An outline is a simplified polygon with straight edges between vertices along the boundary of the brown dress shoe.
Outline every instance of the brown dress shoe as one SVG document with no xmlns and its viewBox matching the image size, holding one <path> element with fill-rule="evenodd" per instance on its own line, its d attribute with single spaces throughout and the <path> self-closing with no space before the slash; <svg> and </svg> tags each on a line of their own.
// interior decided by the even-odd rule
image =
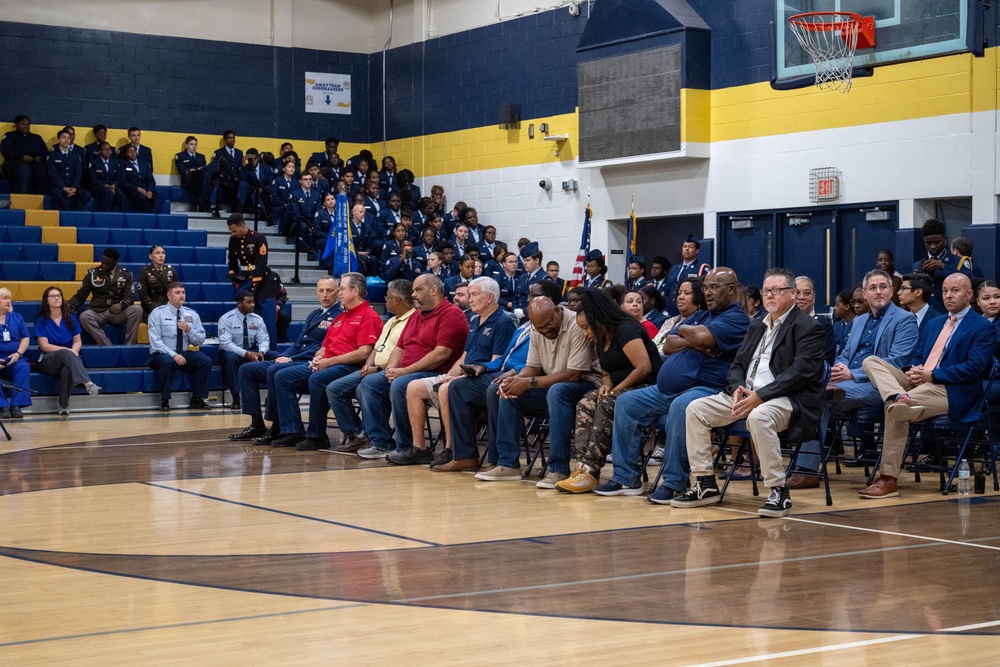
<svg viewBox="0 0 1000 667">
<path fill-rule="evenodd" d="M 898 493 L 897 481 L 895 477 L 880 476 L 875 482 L 859 492 L 859 497 L 863 499 L 877 499 L 897 497 Z"/>
<path fill-rule="evenodd" d="M 437 472 L 454 472 L 477 471 L 480 469 L 479 459 L 472 459 L 452 460 L 447 463 L 433 467 L 431 470 Z"/>
<path fill-rule="evenodd" d="M 787 477 L 785 487 L 794 490 L 818 488 L 820 484 L 819 477 L 811 475 L 796 473 L 794 473 Z"/>
</svg>

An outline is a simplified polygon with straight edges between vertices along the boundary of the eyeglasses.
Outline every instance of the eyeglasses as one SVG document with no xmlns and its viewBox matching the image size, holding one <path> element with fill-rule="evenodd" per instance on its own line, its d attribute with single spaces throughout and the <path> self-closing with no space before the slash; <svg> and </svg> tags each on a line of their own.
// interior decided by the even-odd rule
<svg viewBox="0 0 1000 667">
<path fill-rule="evenodd" d="M 774 288 L 762 289 L 761 293 L 764 296 L 777 296 L 784 291 L 792 290 L 795 288 L 789 287 L 783 287 L 779 288 Z"/>
<path fill-rule="evenodd" d="M 723 288 L 735 285 L 735 283 L 731 282 L 725 283 L 703 283 L 703 291 L 707 290 L 712 291 L 718 290 Z"/>
<path fill-rule="evenodd" d="M 898 291 L 902 292 L 903 291 L 914 291 L 915 288 L 908 286 L 904 285 L 900 287 Z"/>
<path fill-rule="evenodd" d="M 885 292 L 892 291 L 891 285 L 882 283 L 878 284 L 869 285 L 865 287 L 865 291 L 874 292 Z"/>
</svg>

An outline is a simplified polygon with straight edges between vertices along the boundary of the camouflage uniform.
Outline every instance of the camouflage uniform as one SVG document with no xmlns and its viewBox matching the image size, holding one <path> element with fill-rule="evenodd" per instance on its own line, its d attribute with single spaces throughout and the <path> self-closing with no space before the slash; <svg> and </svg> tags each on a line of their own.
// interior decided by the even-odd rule
<svg viewBox="0 0 1000 667">
<path fill-rule="evenodd" d="M 577 461 L 589 466 L 593 474 L 597 475 L 606 462 L 607 455 L 612 451 L 612 428 L 614 420 L 614 406 L 618 395 L 610 395 L 598 400 L 598 390 L 593 390 L 585 395 L 577 404 L 574 442 L 575 442 Z M 628 390 L 651 386 L 648 384 L 640 384 Z"/>
<path fill-rule="evenodd" d="M 137 342 L 139 325 L 142 318 L 142 308 L 134 303 L 133 282 L 132 273 L 117 264 L 110 272 L 99 266 L 89 269 L 82 281 L 80 289 L 67 303 L 74 310 L 79 309 L 90 296 L 89 308 L 78 316 L 81 328 L 89 334 L 98 345 L 108 346 L 112 344 L 105 334 L 102 327 L 106 324 L 122 325 L 126 327 L 125 344 L 134 346 Z M 113 306 L 120 306 L 117 313 L 110 312 Z"/>
</svg>

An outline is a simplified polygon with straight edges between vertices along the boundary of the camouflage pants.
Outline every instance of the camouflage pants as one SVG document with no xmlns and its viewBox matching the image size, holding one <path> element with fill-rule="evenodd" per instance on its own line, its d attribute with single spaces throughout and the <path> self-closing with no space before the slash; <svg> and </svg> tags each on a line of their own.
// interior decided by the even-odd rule
<svg viewBox="0 0 1000 667">
<path fill-rule="evenodd" d="M 585 395 L 577 404 L 574 437 L 577 461 L 587 465 L 596 473 L 604 466 L 607 456 L 612 451 L 612 428 L 614 420 L 614 408 L 617 396 L 610 395 L 598 400 L 596 389 Z M 647 383 L 630 388 L 635 389 L 649 386 Z"/>
</svg>

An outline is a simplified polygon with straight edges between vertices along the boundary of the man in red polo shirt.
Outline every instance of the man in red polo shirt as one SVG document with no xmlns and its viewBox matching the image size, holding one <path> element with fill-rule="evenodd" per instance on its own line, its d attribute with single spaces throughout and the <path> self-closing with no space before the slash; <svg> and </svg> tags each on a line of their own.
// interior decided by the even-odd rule
<svg viewBox="0 0 1000 667">
<path fill-rule="evenodd" d="M 368 303 L 365 277 L 358 273 L 347 273 L 341 279 L 340 301 L 343 312 L 330 324 L 321 347 L 308 364 L 296 364 L 275 373 L 276 401 L 282 435 L 270 444 L 275 447 L 296 447 L 300 450 L 313 450 L 330 447 L 327 432 L 327 414 L 330 408 L 325 389 L 329 383 L 358 370 L 373 350 L 382 328 L 381 319 Z M 308 392 L 310 400 L 308 429 L 304 432 L 298 400 L 299 394 Z"/>
<path fill-rule="evenodd" d="M 394 425 L 397 452 L 406 452 L 412 448 L 412 434 L 406 406 L 406 388 L 410 381 L 445 373 L 463 353 L 469 327 L 463 312 L 444 298 L 444 288 L 440 279 L 432 274 L 422 274 L 413 281 L 413 293 L 414 307 L 419 311 L 410 317 L 384 370 L 364 377 L 355 392 L 361 407 L 365 433 L 370 438 L 370 446 L 357 453 L 363 458 L 379 458 L 388 454 L 392 447 L 389 427 L 390 407 Z M 429 463 L 433 455 L 428 448 L 414 452 Z M 425 462 L 421 459 L 412 463 Z"/>
</svg>

